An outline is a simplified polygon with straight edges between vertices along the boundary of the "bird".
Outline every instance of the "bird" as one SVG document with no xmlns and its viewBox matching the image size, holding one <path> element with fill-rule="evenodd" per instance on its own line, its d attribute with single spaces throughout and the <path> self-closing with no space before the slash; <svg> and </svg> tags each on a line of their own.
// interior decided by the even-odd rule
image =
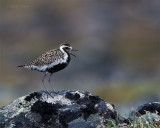
<svg viewBox="0 0 160 128">
<path fill-rule="evenodd" d="M 49 92 L 44 82 L 45 78 L 46 78 L 47 74 L 50 74 L 48 81 L 54 93 L 55 91 L 55 90 L 51 84 L 51 78 L 52 74 L 59 71 L 64 69 L 69 64 L 71 59 L 71 55 L 75 57 L 77 56 L 73 54 L 72 51 L 79 51 L 74 49 L 73 49 L 71 45 L 67 43 L 63 44 L 62 44 L 56 49 L 52 49 L 46 52 L 33 61 L 32 61 L 29 63 L 22 65 L 17 66 L 20 68 L 23 68 L 31 70 L 36 70 L 40 72 L 44 72 L 45 73 L 42 79 L 42 82 L 45 89 L 48 94 L 52 97 L 53 97 Z"/>
</svg>

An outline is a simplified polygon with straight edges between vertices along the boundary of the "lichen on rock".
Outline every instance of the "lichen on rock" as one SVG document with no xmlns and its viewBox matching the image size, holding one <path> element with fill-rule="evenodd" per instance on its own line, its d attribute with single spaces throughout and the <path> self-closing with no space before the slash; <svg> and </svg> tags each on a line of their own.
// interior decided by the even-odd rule
<svg viewBox="0 0 160 128">
<path fill-rule="evenodd" d="M 90 128 L 94 128 L 98 126 L 102 126 L 100 127 L 106 126 L 108 120 L 112 119 L 116 121 L 118 124 L 118 119 L 117 112 L 115 108 L 112 104 L 106 102 L 97 96 L 92 94 L 88 92 L 73 91 L 65 90 L 61 90 L 55 93 L 53 92 L 49 92 L 55 96 L 53 98 L 48 96 L 44 91 L 36 92 L 34 92 L 28 95 L 21 97 L 0 109 L 0 126 L 4 127 L 17 128 L 65 128 L 67 127 L 72 128 L 83 127 Z"/>
</svg>

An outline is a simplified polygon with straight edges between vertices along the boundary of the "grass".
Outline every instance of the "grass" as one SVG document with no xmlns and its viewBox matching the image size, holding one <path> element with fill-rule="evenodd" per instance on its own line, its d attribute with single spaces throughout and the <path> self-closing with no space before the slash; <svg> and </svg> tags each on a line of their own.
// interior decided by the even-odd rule
<svg viewBox="0 0 160 128">
<path fill-rule="evenodd" d="M 140 115 L 142 114 L 135 112 L 137 113 L 131 116 L 133 117 L 128 119 L 130 119 L 130 124 L 118 124 L 118 126 L 114 120 L 109 120 L 107 124 L 107 128 L 160 128 L 160 116 L 156 113 L 145 112 L 147 113 L 143 115 Z"/>
<path fill-rule="evenodd" d="M 143 122 L 140 123 L 136 121 L 132 124 L 126 125 L 128 124 L 124 124 L 118 125 L 116 123 L 115 124 L 113 120 L 112 122 L 112 126 L 111 124 L 107 124 L 107 128 L 160 128 L 160 121 L 156 122 L 152 124 L 150 124 Z"/>
</svg>

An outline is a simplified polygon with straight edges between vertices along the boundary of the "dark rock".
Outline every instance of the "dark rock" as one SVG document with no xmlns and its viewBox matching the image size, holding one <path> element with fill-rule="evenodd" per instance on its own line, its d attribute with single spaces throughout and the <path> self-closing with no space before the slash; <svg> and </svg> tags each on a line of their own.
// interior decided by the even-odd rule
<svg viewBox="0 0 160 128">
<path fill-rule="evenodd" d="M 30 94 L 26 96 L 21 97 L 0 109 L 0 128 L 2 127 L 11 128 L 67 128 L 65 127 L 72 128 L 80 128 L 78 127 L 88 128 L 105 127 L 110 120 L 114 120 L 117 124 L 119 120 L 115 106 L 109 103 L 108 103 L 101 99 L 99 97 L 88 92 L 71 91 L 61 90 L 54 94 L 54 98 L 50 97 L 44 92 L 43 91 L 39 92 L 35 92 Z"/>
<path fill-rule="evenodd" d="M 27 101 L 31 101 L 34 97 L 35 98 L 39 99 L 41 96 L 42 95 L 38 92 L 34 92 L 30 94 L 31 95 L 26 96 L 25 100 Z"/>
<path fill-rule="evenodd" d="M 142 105 L 137 108 L 137 110 L 131 112 L 131 115 L 130 113 L 128 120 L 129 118 L 130 122 L 136 121 L 139 122 L 145 122 L 147 124 L 152 124 L 157 122 L 160 121 L 160 102 L 152 102 L 150 103 L 149 103 Z"/>
<path fill-rule="evenodd" d="M 146 114 L 146 111 L 153 113 L 157 113 L 160 117 L 160 102 L 150 102 L 152 103 L 148 103 L 138 107 L 137 109 L 138 110 L 136 111 L 142 115 Z"/>
</svg>

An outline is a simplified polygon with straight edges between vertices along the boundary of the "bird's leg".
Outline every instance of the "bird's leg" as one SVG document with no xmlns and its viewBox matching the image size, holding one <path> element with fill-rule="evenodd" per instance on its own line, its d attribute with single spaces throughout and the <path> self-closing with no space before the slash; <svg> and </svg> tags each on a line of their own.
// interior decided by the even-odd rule
<svg viewBox="0 0 160 128">
<path fill-rule="evenodd" d="M 51 87 L 53 91 L 54 93 L 55 91 L 55 90 L 51 83 L 51 77 L 53 73 L 51 73 L 48 80 Z"/>
<path fill-rule="evenodd" d="M 47 75 L 47 74 L 46 72 L 42 80 L 43 85 L 48 95 L 49 95 L 53 98 L 54 98 L 49 92 L 44 82 L 45 78 Z"/>
</svg>

